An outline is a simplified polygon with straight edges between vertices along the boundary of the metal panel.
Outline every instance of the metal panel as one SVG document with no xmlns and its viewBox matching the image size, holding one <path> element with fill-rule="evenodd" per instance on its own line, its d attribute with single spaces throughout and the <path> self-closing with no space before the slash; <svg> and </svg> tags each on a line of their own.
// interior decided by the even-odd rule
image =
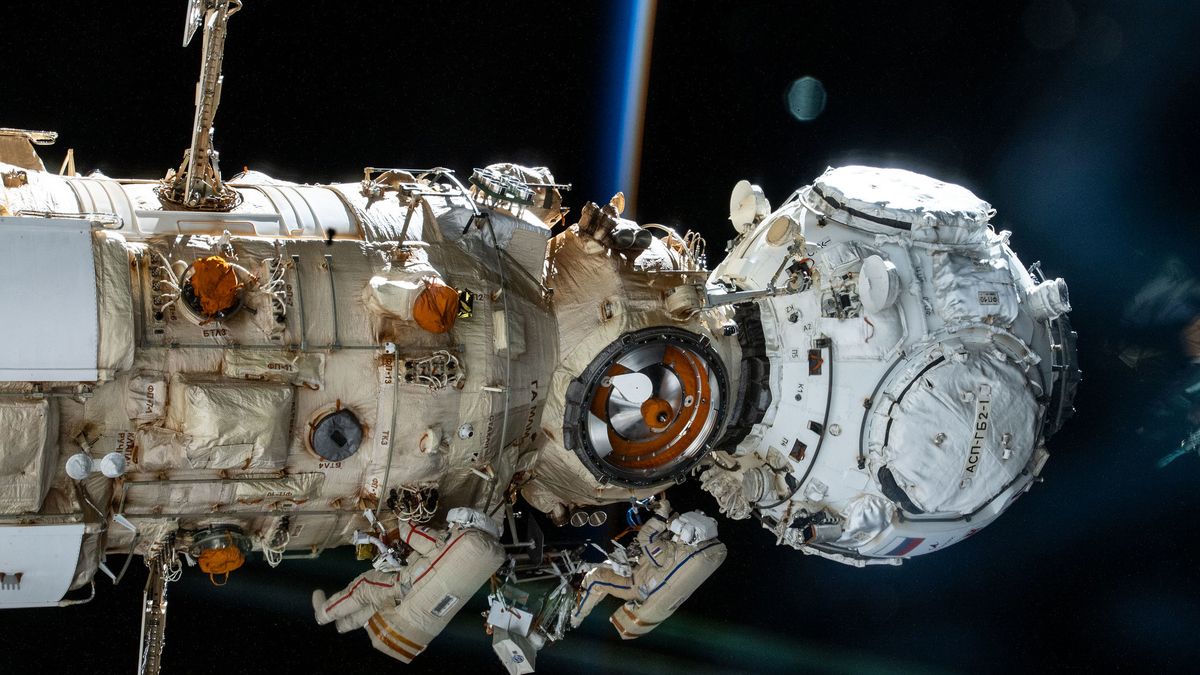
<svg viewBox="0 0 1200 675">
<path fill-rule="evenodd" d="M 300 225 L 294 208 L 278 187 L 270 185 L 260 185 L 256 188 L 269 200 L 276 211 L 287 235 L 294 236 L 303 235 L 303 229 Z"/>
<path fill-rule="evenodd" d="M 199 234 L 219 235 L 227 229 L 232 235 L 247 236 L 276 236 L 279 230 L 279 217 L 274 214 L 234 213 L 214 213 L 194 211 L 172 211 L 138 210 L 136 215 L 139 228 L 144 232 L 158 234 L 164 233 Z"/>
<path fill-rule="evenodd" d="M 0 381 L 95 381 L 98 377 L 98 351 L 99 329 L 91 227 L 87 221 L 74 219 L 36 219 L 4 216 L 0 221 L 0 231 L 5 235 L 5 245 L 0 247 L 0 318 L 5 328 L 0 333 Z"/>
<path fill-rule="evenodd" d="M 0 609 L 57 605 L 69 589 L 74 576 L 85 528 L 84 523 L 74 524 L 30 526 L 14 526 L 0 527 L 0 573 L 5 575 L 0 584 Z"/>
<path fill-rule="evenodd" d="M 87 194 L 86 213 L 114 213 L 114 209 L 110 195 L 105 190 L 101 180 L 93 180 L 85 179 L 76 182 Z"/>
<path fill-rule="evenodd" d="M 97 181 L 109 198 L 111 211 L 109 211 L 121 219 L 121 229 L 126 232 L 135 231 L 135 226 L 132 205 L 128 195 L 116 181 L 110 180 Z"/>
</svg>

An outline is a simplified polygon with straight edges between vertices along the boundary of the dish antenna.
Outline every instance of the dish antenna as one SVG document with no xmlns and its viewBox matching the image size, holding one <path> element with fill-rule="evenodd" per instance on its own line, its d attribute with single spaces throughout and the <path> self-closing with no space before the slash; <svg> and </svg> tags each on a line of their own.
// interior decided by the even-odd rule
<svg viewBox="0 0 1200 675">
<path fill-rule="evenodd" d="M 760 186 L 751 184 L 748 180 L 740 180 L 733 188 L 730 200 L 730 213 L 729 218 L 736 230 L 740 233 L 745 233 L 754 225 L 762 221 L 770 212 L 770 204 Z"/>
</svg>

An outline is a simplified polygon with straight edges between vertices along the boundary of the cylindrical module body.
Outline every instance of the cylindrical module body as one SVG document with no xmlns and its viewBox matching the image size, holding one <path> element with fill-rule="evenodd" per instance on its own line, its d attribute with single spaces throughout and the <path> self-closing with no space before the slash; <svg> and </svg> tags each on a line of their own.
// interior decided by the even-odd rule
<svg viewBox="0 0 1200 675">
<path fill-rule="evenodd" d="M 13 319 L 0 336 L 0 414 L 8 423 L 0 442 L 0 516 L 35 523 L 85 522 L 94 510 L 77 499 L 63 466 L 68 455 L 122 453 L 128 464 L 124 475 L 90 496 L 105 515 L 119 514 L 138 529 L 137 550 L 148 552 L 171 536 L 217 524 L 235 527 L 259 544 L 312 552 L 348 543 L 366 508 L 415 500 L 439 515 L 458 505 L 495 514 L 522 456 L 535 442 L 558 347 L 554 319 L 540 279 L 549 229 L 531 214 L 479 205 L 469 193 L 433 177 L 404 177 L 374 184 L 294 185 L 252 175 L 230 183 L 244 198 L 231 213 L 166 210 L 153 194 L 154 182 L 68 177 L 29 171 L 24 185 L 2 188 L 0 228 L 13 244 L 5 250 L 5 310 Z M 75 587 L 86 582 L 97 565 L 99 527 L 84 533 Z M 133 535 L 128 528 L 108 525 L 107 550 L 128 551 Z M 15 433 L 25 449 L 19 456 L 7 437 Z"/>
<path fill-rule="evenodd" d="M 735 402 L 740 350 L 730 313 L 722 309 L 702 311 L 699 292 L 705 274 L 678 246 L 678 235 L 653 240 L 648 248 L 629 255 L 599 244 L 576 227 L 552 239 L 548 259 L 548 277 L 558 329 L 560 357 L 551 378 L 535 475 L 522 492 L 537 509 L 562 515 L 571 505 L 611 503 L 651 495 L 685 479 L 719 439 Z"/>
</svg>

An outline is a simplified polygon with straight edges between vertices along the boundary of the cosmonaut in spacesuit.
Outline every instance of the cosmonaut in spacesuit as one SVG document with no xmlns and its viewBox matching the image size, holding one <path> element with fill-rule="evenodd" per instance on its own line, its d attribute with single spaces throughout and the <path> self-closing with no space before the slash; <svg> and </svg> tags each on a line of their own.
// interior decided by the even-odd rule
<svg viewBox="0 0 1200 675">
<path fill-rule="evenodd" d="M 481 512 L 467 508 L 454 508 L 447 515 L 447 529 L 424 527 L 405 520 L 400 521 L 397 528 L 389 531 L 383 543 L 391 548 L 399 544 L 409 551 L 402 561 L 392 554 L 378 555 L 374 568 L 358 576 L 341 591 L 328 598 L 322 590 L 313 591 L 312 599 L 316 621 L 322 625 L 333 622 L 341 634 L 362 627 L 367 629 L 376 648 L 406 663 L 415 658 L 444 627 L 459 607 L 503 562 L 503 549 L 498 541 L 500 530 L 496 523 Z"/>
<path fill-rule="evenodd" d="M 340 634 L 364 626 L 379 609 L 398 604 L 408 594 L 421 572 L 427 570 L 435 552 L 446 544 L 448 531 L 423 527 L 408 521 L 400 521 L 398 529 L 391 531 L 390 542 L 402 542 L 411 551 L 399 567 L 385 566 L 381 569 L 371 569 L 361 574 L 341 591 L 330 598 L 321 590 L 315 590 L 312 595 L 313 606 L 318 624 L 323 625 L 333 622 Z"/>
<path fill-rule="evenodd" d="M 718 539 L 716 521 L 699 511 L 672 514 L 668 500 L 661 499 L 653 506 L 650 518 L 640 528 L 633 545 L 592 568 L 584 577 L 580 585 L 578 606 L 571 616 L 571 626 L 578 627 L 599 602 L 611 595 L 627 601 L 609 619 L 624 639 L 632 639 L 647 633 L 673 613 L 725 560 L 727 549 Z"/>
</svg>

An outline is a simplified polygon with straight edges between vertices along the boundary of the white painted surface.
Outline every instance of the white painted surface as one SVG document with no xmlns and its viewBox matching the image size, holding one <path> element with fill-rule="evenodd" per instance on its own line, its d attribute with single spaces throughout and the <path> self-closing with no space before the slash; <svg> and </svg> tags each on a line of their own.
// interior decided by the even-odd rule
<svg viewBox="0 0 1200 675">
<path fill-rule="evenodd" d="M 741 234 L 709 280 L 748 289 L 776 289 L 774 294 L 756 299 L 770 365 L 770 407 L 737 447 L 735 469 L 706 479 L 725 511 L 744 507 L 737 499 L 753 500 L 781 542 L 855 566 L 921 555 L 957 543 L 991 522 L 1033 482 L 1045 457 L 1038 393 L 1053 391 L 1058 373 L 1047 367 L 1053 362 L 1048 323 L 1031 314 L 1033 280 L 1007 244 L 1007 235 L 990 229 L 991 206 L 964 188 L 902 170 L 847 167 L 828 170 L 814 185 L 800 190 L 779 209 Z M 836 538 L 809 544 L 800 540 L 800 528 L 788 527 L 798 513 L 823 513 L 841 528 Z M 772 476 L 786 470 L 794 480 L 769 483 L 765 496 L 745 488 L 744 473 L 765 470 Z M 803 225 L 774 240 L 767 233 L 781 216 Z M 1066 294 L 1048 286 L 1051 298 Z"/>
<path fill-rule="evenodd" d="M 0 527 L 0 571 L 7 575 L 0 587 L 0 609 L 57 605 L 69 589 L 74 576 L 85 527 L 80 524 Z M 15 581 L 16 572 L 23 574 L 18 585 Z"/>
<path fill-rule="evenodd" d="M 85 220 L 1 217 L 0 225 L 0 316 L 0 381 L 93 381 L 99 378 L 97 368 L 99 329 L 91 225 Z"/>
</svg>

